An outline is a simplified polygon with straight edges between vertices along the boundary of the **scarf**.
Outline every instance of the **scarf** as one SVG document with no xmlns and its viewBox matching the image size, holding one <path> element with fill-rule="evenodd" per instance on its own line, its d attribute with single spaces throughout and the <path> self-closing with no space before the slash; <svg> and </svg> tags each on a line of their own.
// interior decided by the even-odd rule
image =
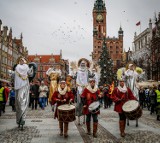
<svg viewBox="0 0 160 143">
<path fill-rule="evenodd" d="M 68 89 L 66 85 L 64 89 L 62 89 L 59 84 L 58 88 L 58 92 L 62 95 L 65 95 L 67 91 L 67 90 Z"/>
<path fill-rule="evenodd" d="M 90 84 L 86 87 L 91 93 L 95 93 L 98 89 L 98 86 L 96 84 L 93 89 Z"/>
<path fill-rule="evenodd" d="M 118 88 L 120 92 L 125 93 L 127 92 L 127 88 L 125 84 L 122 88 L 119 84 L 118 87 Z"/>
</svg>

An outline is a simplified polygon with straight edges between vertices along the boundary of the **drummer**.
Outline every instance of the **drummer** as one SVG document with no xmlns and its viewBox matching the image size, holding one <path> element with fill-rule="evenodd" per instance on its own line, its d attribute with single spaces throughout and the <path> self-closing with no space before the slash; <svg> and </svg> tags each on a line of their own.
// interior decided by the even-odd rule
<svg viewBox="0 0 160 143">
<path fill-rule="evenodd" d="M 126 117 L 123 111 L 122 112 L 122 108 L 123 104 L 129 100 L 137 100 L 135 96 L 133 94 L 130 88 L 126 87 L 126 86 L 123 79 L 121 79 L 120 78 L 118 87 L 114 88 L 111 98 L 112 98 L 113 102 L 115 102 L 115 106 L 114 109 L 117 113 L 118 111 L 119 117 L 119 125 L 120 133 L 121 137 L 124 137 L 125 135 L 125 131 L 124 133 L 126 121 Z"/>
<path fill-rule="evenodd" d="M 91 117 L 92 115 L 93 121 L 93 137 L 97 138 L 97 134 L 98 120 L 98 114 L 101 112 L 98 112 L 94 114 L 90 113 L 88 109 L 89 105 L 94 102 L 97 101 L 98 101 L 98 97 L 101 97 L 100 92 L 100 90 L 99 90 L 97 85 L 94 83 L 96 82 L 94 78 L 90 78 L 89 81 L 89 83 L 87 87 L 86 87 L 81 95 L 82 98 L 84 98 L 84 100 L 83 113 L 87 116 L 86 119 L 87 134 L 90 135 L 91 135 L 91 126 L 90 128 Z"/>
<path fill-rule="evenodd" d="M 68 88 L 65 81 L 63 80 L 61 80 L 59 85 L 57 91 L 55 91 L 52 97 L 52 104 L 53 106 L 56 102 L 57 104 L 57 105 L 54 117 L 55 119 L 58 118 L 57 112 L 58 106 L 65 104 L 68 104 L 72 102 L 73 100 L 74 102 L 74 97 L 71 91 L 70 92 L 70 88 Z M 68 124 L 70 123 L 66 122 L 63 122 L 59 121 L 60 135 L 61 136 L 65 135 L 64 136 L 66 139 L 68 136 Z M 63 123 L 64 125 L 64 134 L 63 131 Z"/>
</svg>

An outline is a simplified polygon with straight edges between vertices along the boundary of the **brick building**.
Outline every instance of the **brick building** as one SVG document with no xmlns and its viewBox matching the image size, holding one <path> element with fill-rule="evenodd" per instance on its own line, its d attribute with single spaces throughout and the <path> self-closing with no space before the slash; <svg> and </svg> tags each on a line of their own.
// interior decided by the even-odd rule
<svg viewBox="0 0 160 143">
<path fill-rule="evenodd" d="M 36 75 L 35 80 L 42 80 L 42 78 L 45 82 L 46 83 L 50 82 L 48 81 L 48 77 L 46 75 L 46 71 L 52 66 L 54 66 L 54 68 L 60 68 L 62 72 L 62 76 L 66 77 L 65 76 L 69 73 L 69 64 L 68 60 L 66 60 L 62 59 L 62 53 L 59 54 L 61 55 L 52 55 L 54 54 L 48 55 L 29 55 L 28 58 L 29 62 L 35 62 L 37 64 L 38 68 L 37 74 Z"/>
<path fill-rule="evenodd" d="M 155 80 L 160 81 L 160 14 L 159 12 L 158 19 L 156 17 L 155 25 L 155 29 L 154 27 L 153 32 L 152 35 L 153 33 L 151 44 L 151 55 L 152 67 L 151 71 L 152 69 L 152 79 Z"/>
<path fill-rule="evenodd" d="M 22 38 L 22 33 L 20 39 L 12 38 L 12 27 L 8 32 L 8 27 L 4 25 L 2 29 L 2 22 L 0 19 L 0 79 L 3 80 L 8 80 L 8 83 L 11 79 L 7 72 L 10 68 L 11 70 L 16 63 L 17 58 L 20 56 L 25 56 L 25 58 L 28 54 L 27 47 L 26 49 L 23 45 Z"/>
<path fill-rule="evenodd" d="M 92 59 L 95 65 L 96 64 L 97 64 L 101 53 L 102 51 L 102 45 L 104 37 L 105 35 L 106 39 L 106 42 L 107 46 L 110 56 L 114 63 L 114 67 L 117 68 L 118 68 L 122 65 L 122 61 L 123 45 L 123 31 L 121 27 L 119 29 L 118 33 L 118 37 L 109 37 L 107 34 L 107 26 L 106 28 L 107 23 L 106 20 L 107 20 L 106 16 L 107 16 L 106 8 L 105 4 L 103 0 L 96 0 L 94 5 L 93 12 L 93 46 Z"/>
</svg>

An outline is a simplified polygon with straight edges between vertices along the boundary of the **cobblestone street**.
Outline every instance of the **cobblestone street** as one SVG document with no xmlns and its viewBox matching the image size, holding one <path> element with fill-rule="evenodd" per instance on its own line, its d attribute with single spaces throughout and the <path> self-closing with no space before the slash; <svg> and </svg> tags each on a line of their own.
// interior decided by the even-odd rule
<svg viewBox="0 0 160 143">
<path fill-rule="evenodd" d="M 44 110 L 39 109 L 35 110 L 28 109 L 26 124 L 23 131 L 19 129 L 16 124 L 15 117 L 15 112 L 12 112 L 10 106 L 7 106 L 6 111 L 7 112 L 0 117 L 0 143 L 39 143 L 68 143 L 66 142 L 73 143 L 92 143 L 90 142 L 97 143 L 154 143 L 160 143 L 160 122 L 156 120 L 156 115 L 150 115 L 148 110 L 143 110 L 143 116 L 139 120 L 139 125 L 140 126 L 136 127 L 136 121 L 129 121 L 130 125 L 126 127 L 126 133 L 127 133 L 125 138 L 121 138 L 119 134 L 118 117 L 117 113 L 113 112 L 113 105 L 111 109 L 105 109 L 101 108 L 101 114 L 99 115 L 98 138 L 93 138 L 92 135 L 86 135 L 86 129 L 84 124 L 78 125 L 76 121 L 69 124 L 69 135 L 68 139 L 64 139 L 64 138 L 59 136 L 59 131 L 58 124 L 57 120 L 53 120 L 53 112 L 51 112 L 51 108 L 49 106 Z"/>
</svg>

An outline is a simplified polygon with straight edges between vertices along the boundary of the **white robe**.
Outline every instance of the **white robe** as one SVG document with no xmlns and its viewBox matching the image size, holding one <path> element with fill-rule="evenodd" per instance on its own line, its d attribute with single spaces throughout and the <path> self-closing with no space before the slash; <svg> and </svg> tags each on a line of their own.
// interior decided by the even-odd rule
<svg viewBox="0 0 160 143">
<path fill-rule="evenodd" d="M 25 123 L 26 111 L 28 106 L 29 100 L 29 93 L 30 87 L 28 77 L 28 75 L 32 75 L 33 73 L 33 69 L 28 67 L 27 63 L 22 65 L 18 64 L 16 67 L 14 73 L 13 71 L 9 71 L 11 75 L 12 77 L 13 75 L 14 81 L 15 95 L 15 99 L 16 115 L 16 120 L 17 124 L 24 125 Z"/>
<path fill-rule="evenodd" d="M 79 70 L 77 72 L 76 85 L 77 83 L 77 95 L 76 110 L 76 114 L 78 117 L 82 115 L 83 106 L 80 95 L 81 95 L 84 89 L 84 87 L 88 85 L 88 74 L 89 74 L 87 69 L 85 70 L 81 70 L 79 67 Z"/>
<path fill-rule="evenodd" d="M 134 96 L 138 99 L 139 98 L 137 85 L 138 73 L 134 70 L 127 69 L 129 70 L 125 71 L 125 75 L 127 87 L 129 87 L 131 90 Z"/>
</svg>

